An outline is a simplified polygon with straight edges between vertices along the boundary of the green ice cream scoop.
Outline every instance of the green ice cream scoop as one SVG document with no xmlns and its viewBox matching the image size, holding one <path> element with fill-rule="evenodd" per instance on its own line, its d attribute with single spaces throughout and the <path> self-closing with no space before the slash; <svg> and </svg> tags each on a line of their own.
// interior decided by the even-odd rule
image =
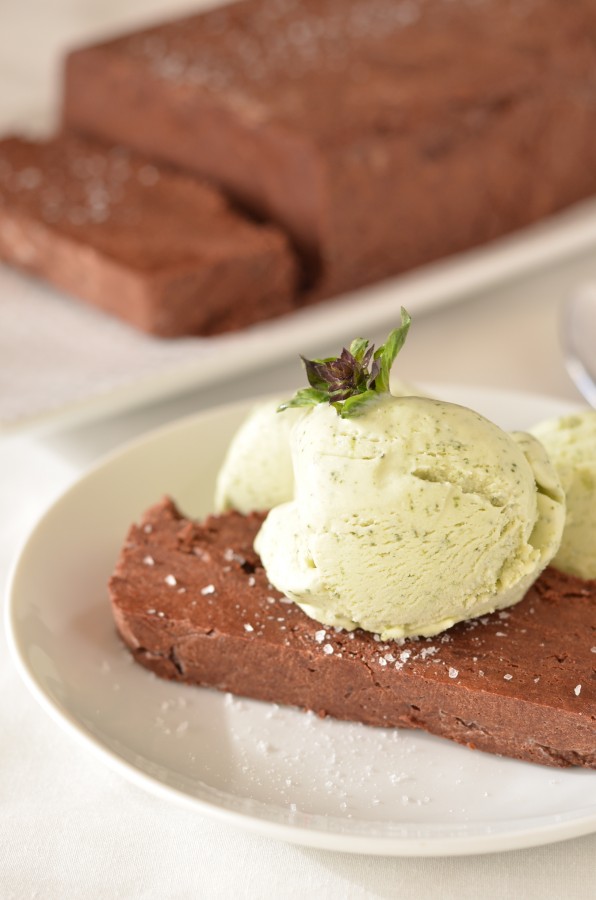
<svg viewBox="0 0 596 900">
<path fill-rule="evenodd" d="M 277 410 L 282 398 L 268 400 L 255 405 L 234 436 L 217 477 L 215 496 L 215 508 L 217 513 L 233 509 L 245 514 L 255 510 L 267 510 L 292 498 L 294 489 L 294 481 L 290 449 L 290 434 L 293 426 L 302 413 L 299 409 L 287 410 L 282 416 Z"/>
<path fill-rule="evenodd" d="M 294 497 L 294 479 L 290 445 L 290 437 L 293 426 L 304 413 L 303 408 L 289 408 L 280 415 L 279 408 L 282 401 L 281 397 L 262 401 L 254 406 L 232 439 L 217 478 L 215 496 L 216 513 L 234 509 L 244 514 L 254 510 L 268 510 Z M 402 381 L 392 380 L 392 393 L 398 396 L 419 395 L 420 391 L 415 387 Z"/>
<path fill-rule="evenodd" d="M 290 438 L 295 481 L 294 499 L 271 510 L 254 543 L 272 583 L 322 624 L 350 629 L 361 627 L 389 638 L 436 634 L 456 623 L 518 602 L 559 548 L 565 515 L 564 496 L 558 479 L 540 443 L 529 435 L 509 435 L 477 413 L 461 406 L 421 397 L 397 398 L 384 391 L 360 408 L 357 416 L 342 417 L 327 403 L 311 406 L 294 425 Z"/>
<path fill-rule="evenodd" d="M 547 421 L 536 426 L 531 431 L 543 444 L 558 474 L 566 496 L 567 513 L 561 545 L 552 563 L 561 570 L 585 579 L 596 579 L 596 410 L 587 410 L 584 412 Z"/>
</svg>

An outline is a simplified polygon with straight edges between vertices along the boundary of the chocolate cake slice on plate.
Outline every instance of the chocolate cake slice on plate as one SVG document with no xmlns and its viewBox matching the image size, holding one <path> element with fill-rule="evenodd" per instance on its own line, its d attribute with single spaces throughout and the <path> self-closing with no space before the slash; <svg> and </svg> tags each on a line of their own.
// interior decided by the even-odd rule
<svg viewBox="0 0 596 900">
<path fill-rule="evenodd" d="M 241 328 L 293 310 L 297 274 L 294 256 L 283 233 L 273 226 L 255 224 L 232 208 L 219 191 L 198 179 L 164 168 L 124 148 L 64 135 L 44 143 L 15 138 L 0 140 L 0 259 L 48 279 L 50 283 L 119 317 L 142 330 L 164 337 L 217 333 Z"/>
<path fill-rule="evenodd" d="M 547 568 L 520 603 L 504 611 L 462 623 L 433 638 L 382 642 L 379 636 L 359 630 L 350 633 L 321 626 L 272 588 L 252 544 L 264 515 L 230 512 L 200 523 L 185 518 L 167 497 L 146 512 L 140 523 L 131 527 L 109 586 L 117 629 L 138 662 L 165 678 L 211 687 L 260 700 L 297 706 L 334 717 L 377 726 L 419 728 L 477 749 L 546 765 L 596 767 L 596 585 Z"/>
</svg>

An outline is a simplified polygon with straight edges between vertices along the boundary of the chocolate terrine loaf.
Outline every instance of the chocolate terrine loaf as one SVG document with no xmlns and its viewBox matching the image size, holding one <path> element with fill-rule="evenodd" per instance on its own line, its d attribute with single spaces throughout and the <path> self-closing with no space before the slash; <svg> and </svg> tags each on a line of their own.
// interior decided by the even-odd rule
<svg viewBox="0 0 596 900">
<path fill-rule="evenodd" d="M 231 512 L 199 524 L 183 517 L 172 502 L 165 499 L 147 512 L 139 525 L 131 527 L 109 587 L 117 629 L 137 661 L 164 678 L 213 687 L 240 695 L 315 710 L 318 714 L 380 726 L 420 728 L 474 748 L 546 765 L 596 767 L 596 582 L 585 582 L 549 568 L 516 607 L 458 625 L 434 638 L 383 643 L 377 636 L 358 630 L 352 633 L 324 628 L 271 588 L 251 544 L 264 516 Z"/>
<path fill-rule="evenodd" d="M 166 337 L 190 334 L 207 334 L 235 329 L 293 310 L 297 276 L 296 260 L 284 235 L 276 227 L 255 224 L 233 210 L 221 193 L 200 180 L 160 167 L 120 146 L 110 146 L 65 134 L 44 144 L 13 137 L 0 141 L 0 258 L 41 276 L 57 286 L 96 305 L 153 334 Z"/>
<path fill-rule="evenodd" d="M 596 4 L 591 0 L 293 0 L 247 0 L 72 52 L 66 66 L 64 122 L 73 129 L 128 144 L 151 156 L 210 177 L 243 204 L 286 229 L 302 253 L 312 298 L 348 290 L 482 243 L 538 220 L 596 191 L 596 132 L 594 72 L 596 68 Z"/>
</svg>

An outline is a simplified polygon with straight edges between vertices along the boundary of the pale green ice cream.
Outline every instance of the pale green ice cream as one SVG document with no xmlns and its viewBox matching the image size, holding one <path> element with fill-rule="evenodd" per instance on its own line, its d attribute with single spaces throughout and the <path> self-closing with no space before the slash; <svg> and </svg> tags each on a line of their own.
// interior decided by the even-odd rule
<svg viewBox="0 0 596 900">
<path fill-rule="evenodd" d="M 290 433 L 294 424 L 303 413 L 301 409 L 290 409 L 280 413 L 276 410 L 284 398 L 279 397 L 268 400 L 255 406 L 234 436 L 216 480 L 215 507 L 217 512 L 235 509 L 244 514 L 254 510 L 268 510 L 291 499 L 294 491 L 294 480 L 290 446 Z"/>
<path fill-rule="evenodd" d="M 509 435 L 473 411 L 455 405 L 420 397 L 397 398 L 386 394 L 373 401 L 362 415 L 344 420 L 326 403 L 307 409 L 295 423 L 291 435 L 296 498 L 271 510 L 254 542 L 272 584 L 300 605 L 307 614 L 326 625 L 352 629 L 359 627 L 380 634 L 383 639 L 435 634 L 460 621 L 517 603 L 558 549 L 565 517 L 563 492 L 542 446 L 529 435 Z"/>
<path fill-rule="evenodd" d="M 545 447 L 561 481 L 566 497 L 567 510 L 564 531 L 560 547 L 552 563 L 561 570 L 586 579 L 596 579 L 596 410 L 588 410 L 584 412 L 544 422 L 532 429 L 532 433 L 540 440 Z"/>
<path fill-rule="evenodd" d="M 244 514 L 254 510 L 268 510 L 293 498 L 294 492 L 294 479 L 290 445 L 290 434 L 293 426 L 303 413 L 303 409 L 293 408 L 278 413 L 278 408 L 286 397 L 269 398 L 254 407 L 236 433 L 229 447 L 216 481 L 215 502 L 216 513 L 234 509 Z M 393 392 L 397 395 L 416 394 L 418 390 L 405 382 L 394 381 Z"/>
</svg>

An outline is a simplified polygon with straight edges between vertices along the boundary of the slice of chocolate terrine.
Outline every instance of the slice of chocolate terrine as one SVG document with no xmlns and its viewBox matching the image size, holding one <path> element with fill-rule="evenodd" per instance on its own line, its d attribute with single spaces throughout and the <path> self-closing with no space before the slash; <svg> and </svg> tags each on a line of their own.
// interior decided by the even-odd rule
<svg viewBox="0 0 596 900">
<path fill-rule="evenodd" d="M 596 118 L 593 114 L 596 58 L 596 4 L 591 0 L 485 0 L 277 0 L 247 0 L 74 51 L 66 63 L 64 120 L 69 128 L 128 144 L 149 155 L 209 176 L 242 202 L 286 229 L 302 252 L 315 298 L 351 289 L 488 241 L 596 192 Z"/>
<path fill-rule="evenodd" d="M 257 699 L 298 706 L 321 714 L 377 726 L 418 728 L 485 751 L 552 766 L 596 766 L 596 582 L 584 582 L 549 568 L 519 604 L 508 610 L 461 624 L 434 638 L 383 643 L 377 636 L 359 630 L 352 633 L 324 628 L 272 588 L 251 544 L 264 516 L 232 512 L 197 523 L 183 517 L 172 502 L 166 499 L 149 510 L 130 530 L 109 586 L 117 629 L 136 660 L 162 677 L 210 687 Z"/>
<path fill-rule="evenodd" d="M 233 209 L 218 191 L 194 178 L 161 168 L 119 146 L 107 146 L 72 136 L 61 136 L 44 144 L 11 137 L 0 142 L 0 258 L 24 269 L 152 334 L 167 337 L 216 333 L 240 328 L 293 310 L 298 269 L 287 240 L 276 227 L 254 224 Z"/>
</svg>

